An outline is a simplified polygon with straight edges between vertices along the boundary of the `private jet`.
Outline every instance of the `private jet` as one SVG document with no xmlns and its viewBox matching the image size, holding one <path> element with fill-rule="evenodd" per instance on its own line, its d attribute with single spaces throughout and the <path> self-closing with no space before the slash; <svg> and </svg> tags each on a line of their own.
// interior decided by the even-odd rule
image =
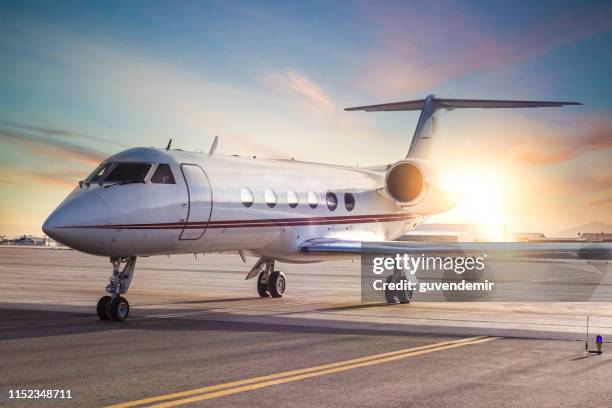
<svg viewBox="0 0 612 408">
<path fill-rule="evenodd" d="M 188 253 L 237 252 L 246 263 L 246 255 L 260 257 L 247 274 L 246 279 L 257 277 L 257 292 L 262 297 L 281 297 L 286 290 L 286 276 L 274 266 L 276 261 L 286 263 L 310 263 L 342 258 L 354 259 L 360 256 L 364 247 L 378 249 L 383 253 L 409 249 L 419 254 L 455 251 L 449 244 L 429 244 L 393 241 L 432 215 L 447 211 L 457 203 L 459 198 L 441 179 L 439 168 L 427 159 L 433 137 L 436 111 L 469 108 L 519 108 L 556 107 L 581 104 L 574 102 L 444 99 L 430 95 L 424 99 L 350 108 L 346 111 L 421 111 L 411 145 L 405 158 L 383 166 L 362 168 L 289 160 L 247 158 L 215 154 L 217 139 L 208 153 L 197 153 L 167 148 L 131 148 L 107 158 L 67 196 L 45 221 L 43 231 L 58 242 L 85 253 L 111 258 L 112 273 L 104 295 L 97 303 L 99 319 L 121 321 L 129 316 L 129 304 L 123 295 L 128 292 L 138 257 Z M 517 250 L 544 252 L 570 251 L 575 246 L 571 244 L 515 244 Z M 409 303 L 412 292 L 385 293 L 389 303 Z M 477 244 L 471 250 L 487 250 L 486 244 Z M 402 277 L 393 275 L 392 281 Z"/>
</svg>

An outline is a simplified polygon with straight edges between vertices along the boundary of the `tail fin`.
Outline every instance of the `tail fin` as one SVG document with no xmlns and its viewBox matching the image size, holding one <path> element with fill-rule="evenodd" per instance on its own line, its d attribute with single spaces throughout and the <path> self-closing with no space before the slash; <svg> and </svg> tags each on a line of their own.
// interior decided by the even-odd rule
<svg viewBox="0 0 612 408">
<path fill-rule="evenodd" d="M 433 95 L 429 95 L 424 99 L 392 103 L 346 108 L 345 111 L 365 111 L 369 112 L 386 111 L 405 111 L 420 110 L 421 112 L 410 147 L 406 158 L 414 157 L 417 158 L 426 158 L 429 152 L 433 136 L 435 132 L 435 114 L 439 109 L 450 110 L 458 108 L 524 108 L 547 107 L 559 107 L 567 105 L 581 105 L 581 103 L 575 102 L 531 101 L 497 100 L 453 99 L 438 99 Z"/>
</svg>

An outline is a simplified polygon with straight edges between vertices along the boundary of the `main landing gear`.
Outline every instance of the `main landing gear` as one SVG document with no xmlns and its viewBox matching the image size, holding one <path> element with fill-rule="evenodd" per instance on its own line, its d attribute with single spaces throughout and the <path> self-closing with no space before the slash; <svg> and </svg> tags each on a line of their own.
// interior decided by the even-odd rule
<svg viewBox="0 0 612 408">
<path fill-rule="evenodd" d="M 395 303 L 408 304 L 412 300 L 413 294 L 413 290 L 409 290 L 408 288 L 402 289 L 390 290 L 388 284 L 390 283 L 409 282 L 404 272 L 397 269 L 395 269 L 392 275 L 389 275 L 386 280 L 385 291 L 384 293 L 385 299 L 389 304 L 397 304 Z"/>
<path fill-rule="evenodd" d="M 129 316 L 129 303 L 122 295 L 128 291 L 132 279 L 136 260 L 136 256 L 130 257 L 111 257 L 110 260 L 113 267 L 113 273 L 110 278 L 110 281 L 105 290 L 110 294 L 100 298 L 97 305 L 97 311 L 98 317 L 102 320 L 106 320 L 123 321 Z M 121 269 L 123 262 L 126 265 Z"/>
<path fill-rule="evenodd" d="M 251 270 L 245 279 L 249 279 L 258 276 L 257 281 L 257 290 L 260 297 L 270 297 L 278 298 L 282 297 L 286 287 L 286 281 L 284 273 L 274 270 L 274 259 L 263 257 L 261 257 Z"/>
</svg>

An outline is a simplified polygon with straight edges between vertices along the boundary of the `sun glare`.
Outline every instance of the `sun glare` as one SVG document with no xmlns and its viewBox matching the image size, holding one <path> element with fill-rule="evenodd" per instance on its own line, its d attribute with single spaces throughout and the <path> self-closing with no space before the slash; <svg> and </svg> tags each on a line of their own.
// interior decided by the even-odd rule
<svg viewBox="0 0 612 408">
<path fill-rule="evenodd" d="M 461 195 L 457 205 L 446 214 L 444 218 L 459 223 L 498 224 L 506 224 L 505 209 L 506 198 L 505 193 L 509 186 L 503 175 L 488 168 L 469 168 L 465 167 L 454 171 L 447 181 L 453 190 Z"/>
</svg>

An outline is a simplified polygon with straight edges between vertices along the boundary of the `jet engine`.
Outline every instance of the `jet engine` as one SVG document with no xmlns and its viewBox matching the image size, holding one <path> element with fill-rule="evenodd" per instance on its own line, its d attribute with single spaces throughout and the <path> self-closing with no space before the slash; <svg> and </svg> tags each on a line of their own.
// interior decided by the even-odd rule
<svg viewBox="0 0 612 408">
<path fill-rule="evenodd" d="M 459 197 L 443 184 L 440 170 L 431 162 L 415 159 L 407 159 L 395 163 L 388 168 L 385 178 L 385 195 L 399 206 L 404 208 L 411 207 L 414 211 L 425 215 L 443 212 L 453 207 L 457 202 Z"/>
</svg>

